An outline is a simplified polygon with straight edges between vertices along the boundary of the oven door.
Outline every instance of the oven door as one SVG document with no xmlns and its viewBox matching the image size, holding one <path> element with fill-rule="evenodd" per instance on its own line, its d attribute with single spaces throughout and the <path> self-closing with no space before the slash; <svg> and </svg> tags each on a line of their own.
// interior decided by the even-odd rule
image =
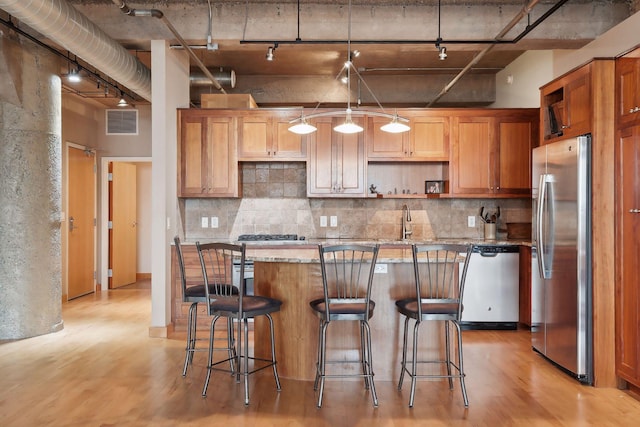
<svg viewBox="0 0 640 427">
<path fill-rule="evenodd" d="M 253 262 L 247 261 L 245 264 L 245 284 L 244 282 L 245 295 L 254 295 L 254 269 Z M 233 265 L 233 278 L 232 276 L 233 285 L 240 289 L 240 284 L 241 264 L 238 262 L 234 262 Z"/>
</svg>

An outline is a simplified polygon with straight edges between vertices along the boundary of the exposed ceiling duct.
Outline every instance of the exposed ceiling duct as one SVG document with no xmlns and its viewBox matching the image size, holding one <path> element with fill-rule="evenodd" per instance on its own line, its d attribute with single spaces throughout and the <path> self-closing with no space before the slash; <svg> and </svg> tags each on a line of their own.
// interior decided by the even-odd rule
<svg viewBox="0 0 640 427">
<path fill-rule="evenodd" d="M 230 88 L 235 88 L 236 84 L 236 74 L 234 70 L 225 70 L 221 68 L 217 69 L 213 68 L 209 68 L 209 71 L 220 85 Z M 211 86 L 212 84 L 211 80 L 200 70 L 191 70 L 190 75 L 190 84 L 193 86 Z"/>
<path fill-rule="evenodd" d="M 188 44 L 166 17 L 162 11 L 155 9 L 135 9 L 129 8 L 123 0 L 112 0 L 114 4 L 118 6 L 121 11 L 128 16 L 139 17 L 152 17 L 160 19 L 176 38 L 183 47 L 188 53 L 191 59 L 202 71 L 209 80 L 212 85 L 222 93 L 226 95 L 226 92 L 221 85 L 196 55 Z"/>
<path fill-rule="evenodd" d="M 125 48 L 111 38 L 85 16 L 70 5 L 64 0 L 0 0 L 0 7 L 7 12 L 68 50 L 72 52 L 94 67 L 100 70 L 148 101 L 151 101 L 151 71 L 134 56 L 128 52 Z"/>
</svg>

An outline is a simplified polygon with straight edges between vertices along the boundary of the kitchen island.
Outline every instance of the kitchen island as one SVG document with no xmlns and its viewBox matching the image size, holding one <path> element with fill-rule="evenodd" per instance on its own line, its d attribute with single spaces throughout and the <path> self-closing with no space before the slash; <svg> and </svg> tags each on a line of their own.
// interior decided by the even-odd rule
<svg viewBox="0 0 640 427">
<path fill-rule="evenodd" d="M 311 300 L 324 297 L 317 245 L 318 241 L 300 241 L 296 243 L 247 244 L 247 259 L 254 262 L 254 287 L 256 294 L 272 297 L 283 301 L 282 310 L 274 315 L 278 369 L 283 379 L 314 380 L 318 335 L 318 320 L 308 305 Z M 411 242 L 392 241 L 376 242 L 351 239 L 321 242 L 326 244 L 349 243 L 380 243 L 381 247 L 377 263 L 382 272 L 375 274 L 372 291 L 372 298 L 376 303 L 374 315 L 370 321 L 373 345 L 373 367 L 377 379 L 395 381 L 399 378 L 400 369 L 403 322 L 395 307 L 395 301 L 412 295 L 414 291 L 411 246 Z M 357 358 L 359 334 L 357 323 L 342 322 L 328 328 L 328 346 L 329 358 L 333 360 Z M 422 354 L 435 351 L 439 348 L 438 343 L 444 337 L 444 329 L 439 325 L 428 324 L 421 329 L 420 350 Z M 268 324 L 261 319 L 255 319 L 255 354 L 260 357 L 266 356 L 270 349 L 268 338 Z M 198 276 L 199 264 L 193 262 L 193 254 L 197 260 L 194 245 L 184 244 L 185 263 L 191 266 L 186 273 Z M 460 239 L 442 240 L 433 243 L 453 243 L 523 245 L 528 242 L 466 240 Z M 181 302 L 177 299 L 175 307 L 181 311 Z M 350 369 L 355 369 L 355 365 L 346 365 Z M 205 314 L 199 319 L 207 319 Z M 331 368 L 338 369 L 340 365 Z"/>
</svg>

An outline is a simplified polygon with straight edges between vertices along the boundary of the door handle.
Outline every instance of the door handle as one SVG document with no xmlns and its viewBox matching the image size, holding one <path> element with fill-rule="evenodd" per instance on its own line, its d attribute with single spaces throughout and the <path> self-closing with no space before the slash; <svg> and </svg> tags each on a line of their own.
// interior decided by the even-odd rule
<svg viewBox="0 0 640 427">
<path fill-rule="evenodd" d="M 71 233 L 74 229 L 79 228 L 74 225 L 74 220 L 73 216 L 70 216 L 69 219 L 69 230 Z"/>
<path fill-rule="evenodd" d="M 640 209 L 629 209 L 629 213 L 640 213 Z"/>
</svg>

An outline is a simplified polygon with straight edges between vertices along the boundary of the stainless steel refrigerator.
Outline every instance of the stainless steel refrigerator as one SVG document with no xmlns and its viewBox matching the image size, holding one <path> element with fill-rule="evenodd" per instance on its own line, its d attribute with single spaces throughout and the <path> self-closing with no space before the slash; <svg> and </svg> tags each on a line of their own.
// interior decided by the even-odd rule
<svg viewBox="0 0 640 427">
<path fill-rule="evenodd" d="M 585 383 L 593 384 L 592 294 L 591 253 L 591 139 L 589 134 L 538 147 L 533 150 L 532 181 L 532 345 L 535 350 L 570 374 Z"/>
</svg>

